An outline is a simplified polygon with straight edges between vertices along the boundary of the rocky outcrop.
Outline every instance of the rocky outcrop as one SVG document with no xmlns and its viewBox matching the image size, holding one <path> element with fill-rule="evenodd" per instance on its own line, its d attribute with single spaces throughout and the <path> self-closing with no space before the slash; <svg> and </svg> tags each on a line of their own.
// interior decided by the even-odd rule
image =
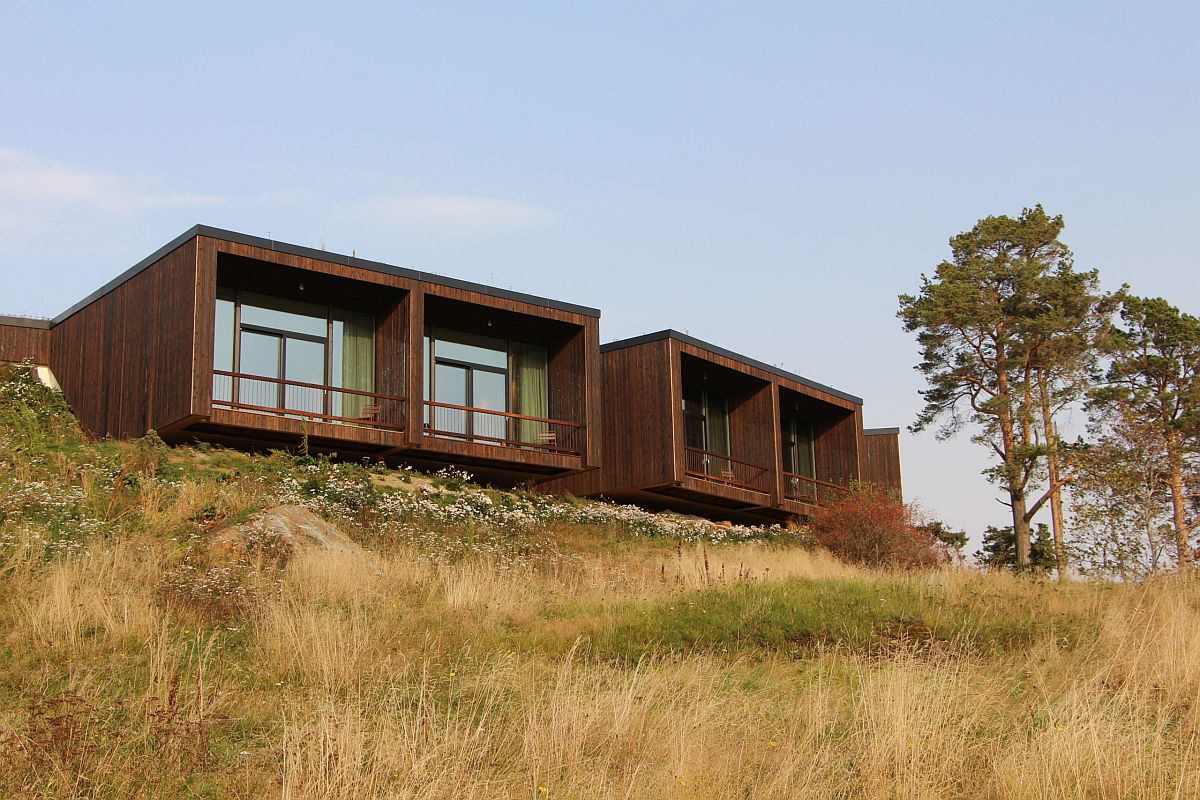
<svg viewBox="0 0 1200 800">
<path fill-rule="evenodd" d="M 228 559 L 237 560 L 255 555 L 285 563 L 302 548 L 315 548 L 353 560 L 372 573 L 379 574 L 382 568 L 368 552 L 351 540 L 335 526 L 300 505 L 282 505 L 264 510 L 246 522 L 221 529 L 213 534 L 208 546 L 214 555 Z"/>
</svg>

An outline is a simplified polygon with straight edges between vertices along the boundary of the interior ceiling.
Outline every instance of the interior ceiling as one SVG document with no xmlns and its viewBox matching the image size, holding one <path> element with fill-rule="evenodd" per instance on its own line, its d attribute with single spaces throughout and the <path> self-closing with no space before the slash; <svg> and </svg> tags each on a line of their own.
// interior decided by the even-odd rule
<svg viewBox="0 0 1200 800">
<path fill-rule="evenodd" d="M 402 289 L 307 270 L 303 270 L 236 255 L 221 253 L 218 257 L 218 285 L 245 289 L 281 297 L 349 309 L 374 312 L 395 304 L 406 292 Z"/>
<path fill-rule="evenodd" d="M 702 388 L 726 394 L 732 394 L 743 391 L 759 389 L 769 384 L 765 381 L 685 353 L 681 357 L 681 374 L 684 385 L 697 388 Z"/>
</svg>

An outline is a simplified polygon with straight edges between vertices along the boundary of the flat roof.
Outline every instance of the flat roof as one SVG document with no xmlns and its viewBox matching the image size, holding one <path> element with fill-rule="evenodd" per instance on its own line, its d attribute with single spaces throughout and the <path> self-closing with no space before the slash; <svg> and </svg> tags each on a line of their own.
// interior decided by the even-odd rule
<svg viewBox="0 0 1200 800">
<path fill-rule="evenodd" d="M 0 325 L 41 329 L 49 329 L 52 323 L 51 319 L 20 316 L 0 315 Z"/>
<path fill-rule="evenodd" d="M 318 249 L 296 245 L 204 225 L 197 224 L 54 318 L 53 323 L 58 324 L 94 301 L 149 267 L 191 239 L 202 236 L 293 255 L 312 258 L 443 286 L 471 291 L 494 297 L 502 298 L 595 318 L 601 317 L 600 309 L 558 301 L 538 296 L 383 263 Z"/>
<path fill-rule="evenodd" d="M 862 398 L 850 394 L 818 382 L 698 339 L 671 329 L 664 330 L 607 343 L 599 347 L 602 353 L 670 338 L 689 344 L 717 355 L 737 361 L 746 365 L 801 384 L 813 389 L 827 393 L 859 405 L 863 404 Z"/>
<path fill-rule="evenodd" d="M 884 428 L 864 428 L 863 433 L 866 435 L 899 435 L 901 431 L 899 427 L 886 427 Z"/>
</svg>

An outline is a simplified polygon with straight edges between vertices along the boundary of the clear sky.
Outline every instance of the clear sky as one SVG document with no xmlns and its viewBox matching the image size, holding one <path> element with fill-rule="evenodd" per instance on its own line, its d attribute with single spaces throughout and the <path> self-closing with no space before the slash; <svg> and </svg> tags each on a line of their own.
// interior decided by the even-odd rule
<svg viewBox="0 0 1200 800">
<path fill-rule="evenodd" d="M 919 407 L 915 344 L 895 320 L 896 298 L 947 255 L 947 239 L 989 213 L 1011 213 L 1038 202 L 1067 219 L 1065 237 L 1081 267 L 1098 267 L 1109 287 L 1125 282 L 1200 314 L 1200 4 L 1192 3 L 480 3 L 476 4 L 220 3 L 73 4 L 0 2 L 0 313 L 54 315 L 197 221 L 600 307 L 604 341 L 671 327 L 863 396 L 867 426 L 907 426 Z M 980 473 L 986 455 L 974 445 L 906 434 L 901 442 L 907 495 L 973 534 L 1006 517 Z"/>
</svg>

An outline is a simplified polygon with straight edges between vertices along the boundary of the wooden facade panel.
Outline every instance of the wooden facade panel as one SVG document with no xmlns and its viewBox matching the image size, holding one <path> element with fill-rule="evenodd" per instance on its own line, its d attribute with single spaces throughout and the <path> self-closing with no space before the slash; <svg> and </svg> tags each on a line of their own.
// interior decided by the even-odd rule
<svg viewBox="0 0 1200 800">
<path fill-rule="evenodd" d="M 605 484 L 610 487 L 633 488 L 678 480 L 673 456 L 673 415 L 678 402 L 667 341 L 638 350 L 628 349 L 603 356 L 603 374 L 604 400 L 603 427 L 605 443 L 601 472 L 605 477 Z"/>
<path fill-rule="evenodd" d="M 891 491 L 902 494 L 902 483 L 898 431 L 885 430 L 883 431 L 866 431 L 864 437 L 863 480 L 879 485 Z"/>
<path fill-rule="evenodd" d="M 248 430 L 286 434 L 299 438 L 304 436 L 333 442 L 342 441 L 364 445 L 371 445 L 381 449 L 403 447 L 405 441 L 402 432 L 383 429 L 310 420 L 303 420 L 271 414 L 262 414 L 215 407 L 208 421 L 209 425 L 221 425 Z"/>
<path fill-rule="evenodd" d="M 35 327 L 31 325 L 6 323 L 0 319 L 0 361 L 19 362 L 29 360 L 36 364 L 49 366 L 51 359 L 51 331 L 47 325 Z"/>
<path fill-rule="evenodd" d="M 770 478 L 767 484 L 774 494 L 776 459 L 776 430 L 778 426 L 770 384 L 765 384 L 757 389 L 747 390 L 736 395 L 730 400 L 730 455 L 770 471 Z"/>
<path fill-rule="evenodd" d="M 581 330 L 574 335 L 563 338 L 548 346 L 548 418 L 583 422 L 586 395 L 583 380 L 585 373 L 584 337 Z"/>
<path fill-rule="evenodd" d="M 815 469 L 817 478 L 831 483 L 846 484 L 860 479 L 859 446 L 861 435 L 861 411 L 818 419 L 814 424 Z"/>
<path fill-rule="evenodd" d="M 191 415 L 195 293 L 196 244 L 193 239 L 163 257 L 158 263 L 125 281 L 54 326 L 51 366 L 83 428 L 93 435 L 127 438 L 144 435 L 148 429 L 168 426 Z"/>
<path fill-rule="evenodd" d="M 400 417 L 396 411 L 389 410 L 395 417 L 383 417 L 382 421 L 405 426 L 409 424 L 407 413 L 412 402 L 407 388 L 407 367 L 406 336 L 411 299 L 411 295 L 407 295 L 376 312 L 376 391 L 382 394 L 405 398 L 404 415 Z"/>
<path fill-rule="evenodd" d="M 674 461 L 673 412 L 675 391 L 672 376 L 669 342 L 663 341 L 638 348 L 630 348 L 603 354 L 600 358 L 600 381 L 597 390 L 602 398 L 599 430 L 593 430 L 591 438 L 601 440 L 600 468 L 541 484 L 539 490 L 551 493 L 564 492 L 580 495 L 615 494 L 623 490 L 660 485 L 677 481 Z"/>
</svg>

